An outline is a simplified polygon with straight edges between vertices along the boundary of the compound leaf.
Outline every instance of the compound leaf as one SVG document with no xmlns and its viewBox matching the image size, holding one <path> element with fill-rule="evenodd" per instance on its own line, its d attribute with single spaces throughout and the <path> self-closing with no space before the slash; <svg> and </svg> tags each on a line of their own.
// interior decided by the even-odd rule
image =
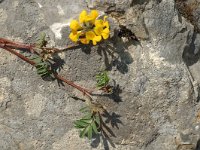
<svg viewBox="0 0 200 150">
<path fill-rule="evenodd" d="M 110 80 L 106 71 L 102 72 L 97 75 L 96 76 L 97 83 L 97 87 L 102 88 L 100 87 L 105 87 L 109 82 Z"/>
</svg>

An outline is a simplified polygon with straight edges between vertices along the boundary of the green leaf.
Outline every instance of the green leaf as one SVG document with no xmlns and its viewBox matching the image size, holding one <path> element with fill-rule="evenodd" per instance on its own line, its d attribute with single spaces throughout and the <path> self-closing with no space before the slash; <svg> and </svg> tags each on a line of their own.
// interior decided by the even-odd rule
<svg viewBox="0 0 200 150">
<path fill-rule="evenodd" d="M 39 68 L 43 68 L 44 67 L 44 63 L 39 63 L 34 66 L 39 69 Z"/>
<path fill-rule="evenodd" d="M 46 68 L 40 68 L 36 70 L 38 71 L 37 72 L 40 74 L 47 73 L 47 72 Z"/>
<path fill-rule="evenodd" d="M 97 114 L 95 115 L 90 111 L 89 107 L 84 107 L 79 110 L 86 114 L 81 118 L 81 119 L 74 122 L 76 128 L 80 129 L 81 130 L 80 133 L 80 137 L 82 138 L 86 136 L 87 136 L 88 139 L 92 139 L 93 134 L 98 134 L 99 132 L 98 133 L 98 129 L 100 122 L 100 120 Z"/>
<path fill-rule="evenodd" d="M 39 55 L 34 55 L 33 57 L 32 55 L 30 59 L 33 60 L 41 57 L 37 56 Z"/>
<path fill-rule="evenodd" d="M 32 60 L 37 64 L 43 61 L 42 60 L 39 56 L 37 57 L 30 60 Z"/>
<path fill-rule="evenodd" d="M 88 126 L 82 130 L 80 134 L 80 137 L 83 138 L 86 134 L 88 131 Z"/>
<path fill-rule="evenodd" d="M 46 72 L 42 72 L 44 73 L 38 73 L 39 75 L 43 77 L 44 76 L 49 74 Z"/>
<path fill-rule="evenodd" d="M 97 135 L 98 133 L 97 127 L 95 122 L 93 120 L 93 123 L 91 125 L 93 130 Z"/>
<path fill-rule="evenodd" d="M 92 135 L 93 131 L 92 128 L 93 130 L 92 126 L 89 126 L 88 129 L 88 139 L 91 140 L 92 139 Z"/>
<path fill-rule="evenodd" d="M 100 120 L 99 116 L 95 116 L 95 121 L 100 127 Z"/>
<path fill-rule="evenodd" d="M 81 121 L 87 123 L 88 125 L 91 124 L 91 119 L 81 119 Z"/>
<path fill-rule="evenodd" d="M 96 76 L 97 83 L 97 87 L 101 87 L 99 88 L 104 87 L 109 83 L 110 80 L 106 71 L 105 71 L 103 72 L 102 72 L 97 75 Z"/>
<path fill-rule="evenodd" d="M 92 120 L 92 114 L 87 114 L 89 115 L 85 115 L 82 119 L 83 120 Z"/>
<path fill-rule="evenodd" d="M 40 56 L 35 54 L 36 55 L 31 56 L 29 59 L 33 61 L 35 63 L 35 67 L 37 71 L 37 74 L 41 76 L 42 78 L 45 77 L 53 75 L 52 74 L 52 72 L 48 69 L 50 68 L 50 64 L 47 62 L 43 61 L 43 60 Z"/>
<path fill-rule="evenodd" d="M 74 123 L 77 128 L 83 128 L 87 127 L 89 123 L 81 121 L 82 120 L 79 120 L 75 122 Z"/>
</svg>

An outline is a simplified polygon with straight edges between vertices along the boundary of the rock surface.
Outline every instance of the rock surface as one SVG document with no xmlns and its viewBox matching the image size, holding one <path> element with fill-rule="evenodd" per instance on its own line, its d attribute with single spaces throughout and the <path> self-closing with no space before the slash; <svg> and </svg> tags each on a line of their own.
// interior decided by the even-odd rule
<svg viewBox="0 0 200 150">
<path fill-rule="evenodd" d="M 111 113 L 110 120 L 119 123 L 112 129 L 116 136 L 111 140 L 115 143 L 116 149 L 109 145 L 108 141 L 100 142 L 98 138 L 91 143 L 85 139 L 79 139 L 77 130 L 73 126 L 73 122 L 82 115 L 78 110 L 85 104 L 70 97 L 77 92 L 69 87 L 59 87 L 55 81 L 47 82 L 39 78 L 32 67 L 21 60 L 2 49 L 0 51 L 0 150 L 7 150 L 63 150 L 67 149 L 74 150 L 103 149 L 136 150 L 177 150 L 200 149 L 200 110 L 199 97 L 200 69 L 199 60 L 200 36 L 198 31 L 199 21 L 198 15 L 200 3 L 195 1 L 196 6 L 193 12 L 193 21 L 187 18 L 187 12 L 184 8 L 194 2 L 189 0 L 184 0 L 184 7 L 180 4 L 180 0 L 113 0 L 109 1 L 87 0 L 83 1 L 79 0 L 68 1 L 64 0 L 47 1 L 37 0 L 1 0 L 0 5 L 0 17 L 1 37 L 29 43 L 35 41 L 41 32 L 47 33 L 51 39 L 51 44 L 63 47 L 70 42 L 68 38 L 70 19 L 76 18 L 83 9 L 95 8 L 102 12 L 106 12 L 112 21 L 112 30 L 117 29 L 118 24 L 124 25 L 133 32 L 140 41 L 140 43 L 124 38 L 120 38 L 116 35 L 111 37 L 109 41 L 95 47 L 68 51 L 60 55 L 65 63 L 60 74 L 69 79 L 88 88 L 93 88 L 95 84 L 95 76 L 100 70 L 107 69 L 111 78 L 119 85 L 118 94 L 107 97 L 102 97 L 98 99 L 107 109 Z M 110 52 L 114 52 L 115 57 L 110 56 Z"/>
</svg>

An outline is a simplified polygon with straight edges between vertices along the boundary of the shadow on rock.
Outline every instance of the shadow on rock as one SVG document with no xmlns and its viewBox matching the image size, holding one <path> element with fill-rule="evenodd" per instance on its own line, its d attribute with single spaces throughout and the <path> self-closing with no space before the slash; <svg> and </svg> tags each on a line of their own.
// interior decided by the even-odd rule
<svg viewBox="0 0 200 150">
<path fill-rule="evenodd" d="M 115 29 L 114 34 L 109 40 L 106 40 L 100 43 L 97 46 L 96 45 L 98 54 L 104 58 L 105 66 L 106 67 L 105 70 L 112 70 L 113 67 L 116 67 L 118 71 L 119 71 L 123 74 L 127 73 L 129 71 L 127 66 L 133 62 L 133 59 L 130 53 L 127 51 L 129 46 L 132 45 L 141 45 L 139 41 L 133 40 L 128 39 L 125 43 L 119 35 L 119 31 L 116 30 Z M 91 44 L 86 45 L 82 44 L 81 44 L 76 48 L 80 48 L 84 53 L 89 54 L 90 54 L 92 49 L 94 46 Z M 128 36 L 127 39 L 129 38 Z"/>
<path fill-rule="evenodd" d="M 60 72 L 62 70 L 65 63 L 66 62 L 62 59 L 60 57 L 57 53 L 56 56 L 55 54 L 52 60 L 54 63 L 51 64 L 51 68 L 52 68 L 54 72 Z"/>
<path fill-rule="evenodd" d="M 122 99 L 120 95 L 122 93 L 122 89 L 121 91 L 120 87 L 118 83 L 117 85 L 115 80 L 113 80 L 113 85 L 111 86 L 112 88 L 112 93 L 104 94 L 92 94 L 95 96 L 103 97 L 107 97 L 117 103 L 122 102 Z"/>
<path fill-rule="evenodd" d="M 200 45 L 198 40 L 200 39 L 200 36 L 197 34 L 195 32 L 192 38 L 191 44 L 185 47 L 185 49 L 184 49 L 182 57 L 187 66 L 191 66 L 199 61 L 200 55 L 200 49 L 199 51 Z"/>
<path fill-rule="evenodd" d="M 113 39 L 112 37 L 109 41 L 102 44 L 98 47 L 97 51 L 100 56 L 104 57 L 105 64 L 106 68 L 106 70 L 112 70 L 113 67 L 116 67 L 118 71 L 119 71 L 123 74 L 127 73 L 129 71 L 127 66 L 133 62 L 133 59 L 131 55 L 127 50 L 130 45 L 136 45 L 141 44 L 136 41 L 132 40 L 127 40 L 129 41 L 125 42 L 120 38 L 119 39 L 118 33 L 116 30 L 114 33 Z M 111 56 L 111 60 L 109 59 Z"/>
<path fill-rule="evenodd" d="M 123 125 L 122 121 L 118 118 L 122 117 L 114 112 L 111 114 L 110 115 L 107 111 L 103 116 L 105 119 L 106 117 L 105 123 L 110 124 L 111 124 L 112 128 L 113 128 L 117 127 L 115 128 L 119 129 L 119 124 L 122 124 Z"/>
<path fill-rule="evenodd" d="M 112 95 L 111 93 L 108 97 L 113 100 L 113 101 L 117 103 L 122 102 L 122 99 L 120 95 L 122 92 L 122 91 L 119 86 L 119 84 L 115 85 L 114 84 L 112 91 L 113 89 Z"/>
<path fill-rule="evenodd" d="M 65 63 L 66 62 L 62 59 L 60 57 L 58 54 L 54 54 L 54 57 L 49 61 L 51 68 L 52 72 L 57 74 L 59 72 L 62 70 Z M 64 82 L 63 84 L 62 81 L 54 78 L 53 76 L 49 75 L 43 77 L 42 76 L 43 80 L 48 81 L 52 81 L 57 80 L 59 87 L 60 85 L 64 86 Z"/>
<path fill-rule="evenodd" d="M 101 142 L 101 140 L 102 140 L 104 147 L 105 150 L 109 150 L 110 149 L 109 146 L 110 145 L 115 148 L 116 148 L 114 143 L 112 141 L 110 137 L 110 136 L 112 137 L 116 137 L 116 136 L 113 131 L 109 128 L 107 124 L 110 124 L 112 127 L 113 128 L 117 127 L 115 128 L 119 129 L 119 124 L 122 124 L 123 125 L 122 121 L 119 119 L 121 116 L 115 113 L 114 112 L 110 114 L 106 111 L 105 111 L 103 115 L 101 115 L 105 118 L 103 120 L 102 116 L 100 119 L 102 124 L 101 126 L 102 130 L 100 134 L 94 136 L 91 145 L 93 148 L 97 148 Z M 104 120 L 106 121 L 103 121 Z"/>
<path fill-rule="evenodd" d="M 110 149 L 109 144 L 110 142 L 110 145 L 114 148 L 116 148 L 114 144 L 111 140 L 112 139 L 109 139 L 105 137 L 101 134 L 97 134 L 99 135 L 95 135 L 93 138 L 93 142 L 92 140 L 91 147 L 93 148 L 97 148 L 101 142 L 102 141 L 104 148 L 104 150 L 109 150 Z"/>
<path fill-rule="evenodd" d="M 195 150 L 200 150 L 200 139 L 199 139 L 196 146 Z"/>
</svg>

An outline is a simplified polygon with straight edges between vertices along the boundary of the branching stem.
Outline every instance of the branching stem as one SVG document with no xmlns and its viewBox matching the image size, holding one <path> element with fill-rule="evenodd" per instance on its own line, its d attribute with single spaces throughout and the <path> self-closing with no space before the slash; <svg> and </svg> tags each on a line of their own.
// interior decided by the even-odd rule
<svg viewBox="0 0 200 150">
<path fill-rule="evenodd" d="M 55 73 L 54 74 L 55 78 L 62 81 L 71 86 L 82 92 L 83 92 L 84 96 L 86 94 L 88 96 L 89 96 L 93 93 L 92 92 L 84 88 L 83 88 L 80 86 L 76 84 L 71 81 L 66 79 L 59 75 Z M 0 48 L 4 49 L 17 56 L 26 62 L 34 66 L 35 64 L 36 63 L 32 61 L 23 55 L 17 52 L 11 48 L 5 45 L 0 45 Z M 13 46 L 16 44 L 11 45 Z M 1 43 L 1 38 L 0 41 Z"/>
<path fill-rule="evenodd" d="M 2 38 L 0 38 L 0 47 L 8 47 L 16 49 L 25 49 L 31 51 L 29 52 L 34 52 L 38 53 L 33 49 L 37 49 L 36 44 L 26 44 L 18 42 L 14 42 L 10 40 Z M 77 47 L 80 45 L 75 44 L 77 45 L 70 45 L 62 49 L 60 49 L 52 47 L 45 47 L 46 50 L 52 50 L 56 52 L 54 53 L 60 53 L 64 51 L 66 51 Z"/>
</svg>

